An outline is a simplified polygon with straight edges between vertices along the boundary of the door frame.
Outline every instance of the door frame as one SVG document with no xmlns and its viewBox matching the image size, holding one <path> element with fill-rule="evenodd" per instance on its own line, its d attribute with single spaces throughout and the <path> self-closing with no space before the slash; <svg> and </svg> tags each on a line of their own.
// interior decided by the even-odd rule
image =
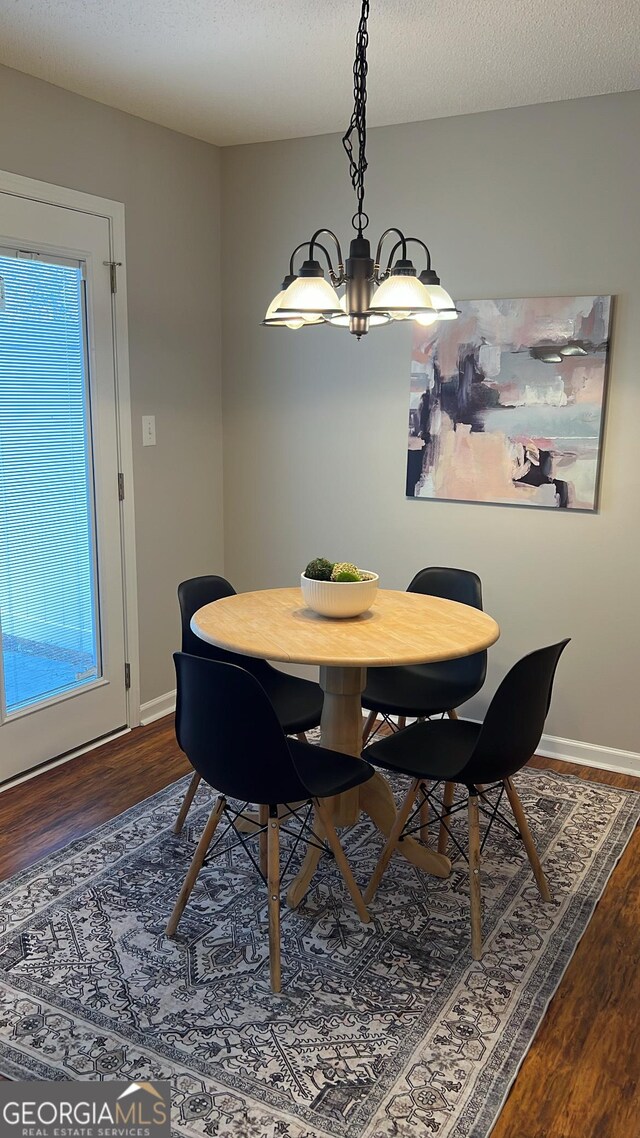
<svg viewBox="0 0 640 1138">
<path fill-rule="evenodd" d="M 124 631 L 126 660 L 130 667 L 130 685 L 127 691 L 127 723 L 129 728 L 140 725 L 140 682 L 135 525 L 132 430 L 128 334 L 125 234 L 125 207 L 123 203 L 0 170 L 0 191 L 19 197 L 98 216 L 107 220 L 109 227 L 110 260 L 118 265 L 116 272 L 117 288 L 111 295 L 111 305 L 114 351 L 114 387 L 116 400 L 118 468 L 124 477 L 125 495 L 120 504 L 120 518 L 124 599 Z M 111 270 L 105 264 L 105 274 Z"/>
</svg>

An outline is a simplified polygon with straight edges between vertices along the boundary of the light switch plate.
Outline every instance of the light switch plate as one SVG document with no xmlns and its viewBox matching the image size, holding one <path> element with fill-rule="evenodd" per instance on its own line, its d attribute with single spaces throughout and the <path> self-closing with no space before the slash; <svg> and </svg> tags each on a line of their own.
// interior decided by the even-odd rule
<svg viewBox="0 0 640 1138">
<path fill-rule="evenodd" d="M 142 436 L 143 446 L 156 446 L 156 433 L 155 416 L 151 415 L 142 417 Z"/>
</svg>

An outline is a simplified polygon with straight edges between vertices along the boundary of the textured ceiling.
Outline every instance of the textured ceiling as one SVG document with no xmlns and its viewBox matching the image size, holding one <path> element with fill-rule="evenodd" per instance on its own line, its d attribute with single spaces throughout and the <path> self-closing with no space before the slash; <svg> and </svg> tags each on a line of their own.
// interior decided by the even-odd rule
<svg viewBox="0 0 640 1138">
<path fill-rule="evenodd" d="M 183 132 L 222 145 L 310 135 L 345 129 L 350 115 L 353 45 L 359 14 L 359 0 L 145 0 L 0 0 L 0 62 L 68 89 Z M 640 88 L 640 0 L 614 0 L 606 6 L 583 0 L 371 0 L 368 109 L 370 125 L 381 125 Z"/>
</svg>

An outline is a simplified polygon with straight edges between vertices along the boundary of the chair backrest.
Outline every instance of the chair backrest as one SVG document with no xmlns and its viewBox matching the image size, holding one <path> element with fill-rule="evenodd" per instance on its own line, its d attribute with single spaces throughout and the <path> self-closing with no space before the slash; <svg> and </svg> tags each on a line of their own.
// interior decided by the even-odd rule
<svg viewBox="0 0 640 1138">
<path fill-rule="evenodd" d="M 204 641 L 191 630 L 191 620 L 196 611 L 206 605 L 225 597 L 236 595 L 236 591 L 227 579 L 217 575 L 204 575 L 183 581 L 178 587 L 178 597 L 180 606 L 182 635 L 181 650 L 188 654 L 237 665 L 259 677 L 271 667 L 266 661 L 233 653 Z"/>
<path fill-rule="evenodd" d="M 482 582 L 476 572 L 455 568 L 431 566 L 418 571 L 406 590 L 458 602 L 482 610 Z M 483 651 L 470 656 L 438 665 L 438 672 L 463 685 L 469 689 L 469 698 L 483 686 L 486 677 L 487 663 L 487 652 Z"/>
<path fill-rule="evenodd" d="M 480 578 L 477 574 L 471 571 L 455 568 L 430 566 L 419 571 L 408 586 L 407 591 L 416 592 L 462 603 L 482 610 L 482 587 Z"/>
<path fill-rule="evenodd" d="M 570 639 L 565 639 L 560 642 L 530 653 L 515 664 L 501 682 L 488 708 L 476 746 L 467 766 L 461 774 L 462 779 L 471 783 L 495 781 L 509 777 L 526 764 L 534 754 L 539 743 L 550 705 L 554 678 L 559 658 Z"/>
<path fill-rule="evenodd" d="M 262 686 L 252 674 L 234 665 L 182 653 L 174 653 L 177 682 L 176 733 L 179 745 L 194 768 L 207 783 L 226 796 L 263 804 L 299 801 L 310 796 L 298 775 L 277 716 Z"/>
</svg>

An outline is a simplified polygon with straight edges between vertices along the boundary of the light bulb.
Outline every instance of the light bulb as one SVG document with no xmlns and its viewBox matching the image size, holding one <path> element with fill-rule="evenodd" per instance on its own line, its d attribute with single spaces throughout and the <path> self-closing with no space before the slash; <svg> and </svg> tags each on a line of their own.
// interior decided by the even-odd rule
<svg viewBox="0 0 640 1138">
<path fill-rule="evenodd" d="M 415 322 L 424 327 L 430 326 L 441 318 L 441 314 L 435 310 L 431 312 L 423 313 L 414 316 Z"/>
</svg>

